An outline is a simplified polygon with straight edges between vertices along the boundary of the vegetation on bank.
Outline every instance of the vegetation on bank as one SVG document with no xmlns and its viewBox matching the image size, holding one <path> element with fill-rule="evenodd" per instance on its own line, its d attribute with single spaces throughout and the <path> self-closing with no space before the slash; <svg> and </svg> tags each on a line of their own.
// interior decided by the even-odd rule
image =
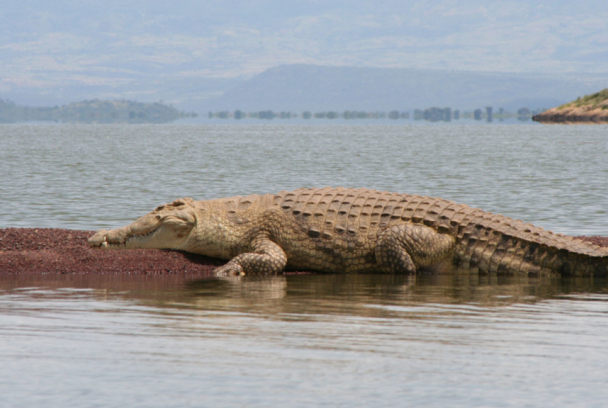
<svg viewBox="0 0 608 408">
<path fill-rule="evenodd" d="M 47 107 L 27 107 L 17 105 L 13 102 L 0 99 L 0 123 L 32 122 L 49 121 L 67 123 L 168 123 L 181 118 L 198 117 L 196 113 L 183 112 L 161 102 L 145 103 L 123 100 L 88 100 L 61 106 Z M 462 111 L 458 109 L 433 107 L 425 109 L 416 109 L 412 111 L 393 110 L 388 112 L 355 110 L 337 111 L 306 111 L 299 113 L 284 111 L 277 112 L 269 110 L 246 112 L 241 110 L 212 112 L 207 113 L 209 119 L 261 119 L 265 120 L 298 118 L 306 120 L 328 119 L 359 120 L 363 119 L 420 120 L 435 122 L 449 122 L 453 120 L 465 119 L 491 122 L 495 120 L 500 121 L 511 119 L 526 121 L 545 110 L 543 109 L 531 110 L 523 107 L 516 112 L 508 112 L 501 108 L 495 110 L 490 106 L 470 111 Z"/>
<path fill-rule="evenodd" d="M 160 102 L 146 103 L 124 100 L 102 100 L 98 99 L 72 103 L 67 105 L 51 107 L 32 107 L 20 106 L 10 101 L 0 99 L 0 123 L 9 123 L 39 121 L 49 121 L 67 123 L 167 123 L 185 117 L 197 117 L 197 113 L 190 113 L 179 111 L 171 106 L 166 105 Z"/>
<path fill-rule="evenodd" d="M 576 100 L 560 106 L 556 109 L 560 110 L 568 108 L 572 108 L 587 107 L 589 110 L 598 109 L 608 110 L 608 88 L 601 91 L 591 95 L 580 97 Z"/>
<path fill-rule="evenodd" d="M 545 123 L 582 124 L 604 124 L 608 123 L 608 89 L 603 90 L 593 94 L 578 98 L 574 101 L 548 110 L 540 114 L 533 117 L 534 121 Z"/>
</svg>

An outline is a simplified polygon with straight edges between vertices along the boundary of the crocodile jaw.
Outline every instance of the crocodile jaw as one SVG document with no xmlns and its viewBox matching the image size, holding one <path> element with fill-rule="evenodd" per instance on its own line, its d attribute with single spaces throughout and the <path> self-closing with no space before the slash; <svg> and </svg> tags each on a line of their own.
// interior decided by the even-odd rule
<svg viewBox="0 0 608 408">
<path fill-rule="evenodd" d="M 121 248 L 130 249 L 146 248 L 169 249 L 180 249 L 186 242 L 196 223 L 196 212 L 192 206 L 180 206 L 166 205 L 159 208 L 124 227 L 112 230 L 101 230 L 88 239 L 89 246 L 106 249 L 117 249 Z"/>
</svg>

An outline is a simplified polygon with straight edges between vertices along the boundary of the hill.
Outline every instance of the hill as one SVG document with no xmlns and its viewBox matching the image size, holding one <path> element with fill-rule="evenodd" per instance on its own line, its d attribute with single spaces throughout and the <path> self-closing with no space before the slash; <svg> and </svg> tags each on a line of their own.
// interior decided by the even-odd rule
<svg viewBox="0 0 608 408">
<path fill-rule="evenodd" d="M 521 107 L 536 108 L 553 106 L 566 102 L 576 95 L 593 90 L 605 78 L 600 76 L 568 77 L 554 75 L 493 73 L 466 71 L 430 70 L 398 68 L 339 67 L 296 64 L 272 68 L 226 91 L 221 96 L 210 99 L 204 105 L 204 110 L 261 110 L 265 109 L 301 111 L 309 109 L 324 110 L 410 110 L 434 106 L 471 109 L 493 106 L 515 111 Z"/>
<path fill-rule="evenodd" d="M 372 2 L 366 0 L 310 1 L 258 0 L 236 1 L 196 1 L 136 0 L 130 1 L 26 0 L 22 1 L 3 1 L 0 16 L 0 96 L 28 105 L 59 105 L 83 99 L 129 99 L 147 101 L 165 100 L 182 109 L 195 110 L 201 98 L 218 94 L 235 81 L 249 78 L 275 66 L 296 63 L 367 67 L 437 69 L 468 71 L 576 73 L 587 75 L 606 71 L 608 56 L 606 49 L 608 7 L 600 0 L 538 2 L 529 0 L 494 1 L 480 0 L 446 0 L 431 2 L 389 0 Z M 565 95 L 563 103 L 605 86 Z M 482 103 L 501 102 L 489 100 Z"/>
<path fill-rule="evenodd" d="M 35 121 L 73 122 L 88 123 L 167 123 L 183 117 L 195 116 L 197 114 L 182 112 L 161 103 L 145 103 L 123 100 L 106 101 L 100 100 L 88 100 L 55 107 L 30 107 L 20 106 L 10 101 L 0 99 L 0 123 L 9 123 Z"/>
<path fill-rule="evenodd" d="M 544 123 L 608 123 L 608 88 L 601 91 L 581 98 L 563 105 L 553 108 L 533 117 L 533 120 Z"/>
</svg>

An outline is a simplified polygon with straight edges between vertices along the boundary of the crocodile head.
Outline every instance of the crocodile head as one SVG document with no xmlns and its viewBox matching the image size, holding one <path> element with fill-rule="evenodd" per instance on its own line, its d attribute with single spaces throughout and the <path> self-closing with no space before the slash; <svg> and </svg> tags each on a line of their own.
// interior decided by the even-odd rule
<svg viewBox="0 0 608 408">
<path fill-rule="evenodd" d="M 89 246 L 103 248 L 125 248 L 129 249 L 144 248 L 171 249 L 180 249 L 186 242 L 191 232 L 196 225 L 196 209 L 191 198 L 177 199 L 172 203 L 160 206 L 153 211 L 130 224 L 121 228 L 110 230 L 101 230 L 88 239 Z"/>
</svg>

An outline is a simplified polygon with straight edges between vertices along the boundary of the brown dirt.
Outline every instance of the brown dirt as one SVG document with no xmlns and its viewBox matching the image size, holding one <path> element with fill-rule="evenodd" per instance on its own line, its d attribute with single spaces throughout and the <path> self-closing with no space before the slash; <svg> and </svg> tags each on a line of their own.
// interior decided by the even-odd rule
<svg viewBox="0 0 608 408">
<path fill-rule="evenodd" d="M 575 238 L 590 242 L 601 247 L 608 247 L 608 237 L 602 236 L 576 236 Z"/>
<path fill-rule="evenodd" d="M 11 274 L 58 274 L 169 275 L 174 274 L 204 276 L 211 276 L 213 269 L 224 262 L 219 260 L 181 252 L 150 249 L 130 250 L 103 250 L 90 248 L 86 240 L 92 235 L 93 231 L 84 231 L 60 229 L 50 229 L 8 228 L 0 230 L 0 275 Z"/>
<path fill-rule="evenodd" d="M 223 264 L 223 261 L 202 256 L 181 252 L 149 249 L 131 250 L 103 250 L 90 248 L 86 240 L 92 235 L 93 231 L 85 231 L 58 229 L 0 228 L 0 275 L 15 274 L 58 274 L 107 275 L 178 275 L 198 277 L 209 277 L 217 266 Z M 589 237 L 581 236 L 577 238 L 593 242 L 597 245 L 608 247 L 608 237 Z"/>
</svg>

